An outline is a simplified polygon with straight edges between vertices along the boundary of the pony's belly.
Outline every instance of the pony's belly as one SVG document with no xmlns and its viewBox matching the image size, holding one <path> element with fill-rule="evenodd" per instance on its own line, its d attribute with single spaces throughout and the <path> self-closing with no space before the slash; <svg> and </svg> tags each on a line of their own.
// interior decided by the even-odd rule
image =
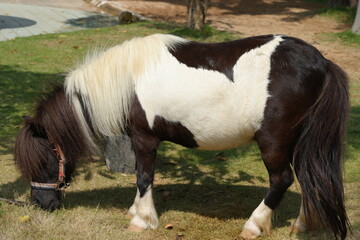
<svg viewBox="0 0 360 240">
<path fill-rule="evenodd" d="M 237 136 L 234 138 L 218 138 L 214 140 L 205 141 L 197 140 L 195 136 L 195 141 L 196 141 L 198 145 L 197 149 L 204 150 L 210 150 L 212 151 L 229 149 L 245 145 L 252 141 L 253 138 L 249 137 Z"/>
<path fill-rule="evenodd" d="M 192 133 L 197 144 L 199 149 L 206 150 L 222 150 L 236 147 L 247 144 L 253 139 L 255 130 L 252 126 L 243 122 L 238 119 L 220 118 L 222 117 L 216 116 L 208 115 L 208 121 L 203 122 L 196 119 L 187 120 L 179 122 L 185 127 Z M 196 114 L 192 115 L 196 117 Z M 213 118 L 209 118 L 212 116 Z"/>
</svg>

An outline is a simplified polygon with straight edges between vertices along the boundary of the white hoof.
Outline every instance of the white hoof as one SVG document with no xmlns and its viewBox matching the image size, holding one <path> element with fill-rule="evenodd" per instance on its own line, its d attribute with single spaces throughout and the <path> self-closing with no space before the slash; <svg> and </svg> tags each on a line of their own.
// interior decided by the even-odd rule
<svg viewBox="0 0 360 240">
<path fill-rule="evenodd" d="M 261 235 L 262 231 L 265 235 L 270 235 L 271 227 L 271 219 L 273 210 L 266 206 L 264 202 L 265 201 L 262 201 L 259 206 L 255 209 L 249 219 L 245 224 L 242 233 L 241 232 L 241 237 L 245 239 L 252 239 L 256 238 Z"/>
</svg>

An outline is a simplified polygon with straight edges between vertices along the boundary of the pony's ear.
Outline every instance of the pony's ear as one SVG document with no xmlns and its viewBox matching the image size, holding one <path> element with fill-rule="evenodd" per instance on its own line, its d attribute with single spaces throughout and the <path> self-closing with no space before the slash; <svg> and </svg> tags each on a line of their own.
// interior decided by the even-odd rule
<svg viewBox="0 0 360 240">
<path fill-rule="evenodd" d="M 36 137 L 47 138 L 47 134 L 45 128 L 40 124 L 35 121 L 34 122 L 34 118 L 29 116 L 23 116 L 24 121 L 25 125 L 28 125 L 30 130 L 32 131 L 34 137 Z"/>
</svg>

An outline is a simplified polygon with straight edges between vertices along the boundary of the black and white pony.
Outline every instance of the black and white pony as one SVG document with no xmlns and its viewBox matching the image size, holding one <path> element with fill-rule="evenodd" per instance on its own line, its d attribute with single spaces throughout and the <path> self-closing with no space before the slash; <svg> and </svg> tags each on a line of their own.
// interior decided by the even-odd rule
<svg viewBox="0 0 360 240">
<path fill-rule="evenodd" d="M 15 150 L 15 160 L 23 175 L 32 182 L 31 200 L 43 208 L 53 210 L 60 207 L 61 191 L 70 181 L 78 159 L 97 148 L 93 137 L 118 135 L 124 133 L 130 137 L 136 157 L 137 169 L 137 194 L 129 212 L 132 216 L 129 229 L 154 229 L 158 227 L 158 217 L 154 206 L 152 192 L 156 154 L 159 143 L 164 139 L 190 148 L 212 150 L 228 149 L 256 141 L 261 151 L 263 161 L 269 174 L 270 188 L 266 195 L 245 224 L 241 236 L 245 238 L 257 238 L 261 233 L 270 234 L 272 214 L 287 189 L 293 182 L 295 173 L 301 186 L 302 203 L 298 217 L 292 227 L 292 232 L 300 232 L 320 226 L 331 229 L 336 238 L 344 239 L 347 234 L 348 220 L 344 205 L 342 176 L 343 140 L 349 105 L 347 75 L 336 65 L 322 56 L 315 48 L 296 38 L 278 35 L 259 36 L 223 43 L 198 43 L 170 35 L 157 34 L 141 38 L 136 38 L 102 52 L 89 55 L 84 63 L 68 74 L 63 85 L 58 87 L 50 94 L 38 103 L 33 117 L 28 117 L 17 139 Z"/>
</svg>

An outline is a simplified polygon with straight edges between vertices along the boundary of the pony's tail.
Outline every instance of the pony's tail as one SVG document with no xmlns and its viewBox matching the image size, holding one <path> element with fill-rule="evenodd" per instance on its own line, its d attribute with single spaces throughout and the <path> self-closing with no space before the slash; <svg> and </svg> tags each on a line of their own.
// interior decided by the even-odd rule
<svg viewBox="0 0 360 240">
<path fill-rule="evenodd" d="M 323 88 L 316 102 L 310 109 L 300 123 L 301 130 L 298 141 L 294 149 L 293 163 L 302 191 L 302 201 L 306 222 L 310 230 L 315 226 L 330 227 L 334 234 L 335 239 L 345 239 L 347 234 L 347 230 L 350 226 L 344 204 L 344 193 L 342 176 L 343 154 L 343 144 L 346 120 L 349 110 L 349 100 L 347 75 L 336 65 L 329 61 L 327 67 L 326 77 L 324 83 Z"/>
</svg>

